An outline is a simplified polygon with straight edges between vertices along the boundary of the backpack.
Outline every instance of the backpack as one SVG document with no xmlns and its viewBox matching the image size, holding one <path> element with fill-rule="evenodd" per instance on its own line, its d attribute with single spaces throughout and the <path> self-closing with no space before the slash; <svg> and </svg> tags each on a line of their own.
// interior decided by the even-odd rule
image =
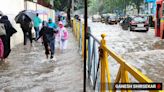
<svg viewBox="0 0 164 92">
<path fill-rule="evenodd" d="M 61 38 L 63 40 L 67 40 L 68 38 L 68 33 L 67 29 L 64 28 L 64 30 L 62 30 L 62 34 L 63 34 Z"/>
<path fill-rule="evenodd" d="M 6 31 L 3 23 L 0 23 L 0 36 L 5 35 L 6 35 Z"/>
</svg>

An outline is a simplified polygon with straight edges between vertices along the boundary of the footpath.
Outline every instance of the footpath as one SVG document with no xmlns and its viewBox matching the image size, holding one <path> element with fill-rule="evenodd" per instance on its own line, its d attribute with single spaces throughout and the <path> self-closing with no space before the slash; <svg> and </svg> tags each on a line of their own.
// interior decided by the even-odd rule
<svg viewBox="0 0 164 92">
<path fill-rule="evenodd" d="M 53 62 L 50 62 L 50 61 L 46 59 L 46 57 L 44 53 L 44 47 L 41 43 L 35 42 L 33 47 L 30 47 L 30 42 L 28 42 L 27 46 L 23 46 L 23 44 L 18 45 L 12 49 L 11 53 L 8 59 L 8 63 L 6 64 L 0 64 L 0 92 L 83 92 L 83 63 L 82 58 L 78 52 L 78 45 L 71 31 L 69 29 L 69 34 L 68 49 L 63 54 L 58 52 L 58 50 L 56 50 L 56 54 L 57 61 Z"/>
</svg>

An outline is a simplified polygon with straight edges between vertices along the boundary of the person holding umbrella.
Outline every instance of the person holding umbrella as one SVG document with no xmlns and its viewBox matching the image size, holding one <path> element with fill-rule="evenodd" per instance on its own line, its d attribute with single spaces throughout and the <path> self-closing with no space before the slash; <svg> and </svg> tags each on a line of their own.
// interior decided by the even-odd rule
<svg viewBox="0 0 164 92">
<path fill-rule="evenodd" d="M 19 13 L 15 18 L 16 23 L 20 23 L 24 36 L 24 44 L 25 46 L 27 42 L 27 38 L 29 38 L 31 43 L 31 47 L 32 45 L 32 31 L 33 23 L 32 22 L 36 16 L 36 13 L 33 11 L 28 10 L 24 10 L 20 12 Z"/>
<path fill-rule="evenodd" d="M 32 25 L 33 27 L 31 19 L 29 18 L 25 15 L 23 17 L 22 15 L 22 20 L 20 24 L 24 35 L 24 44 L 25 46 L 27 42 L 27 38 L 31 39 L 30 40 L 31 45 L 32 47 Z"/>
</svg>

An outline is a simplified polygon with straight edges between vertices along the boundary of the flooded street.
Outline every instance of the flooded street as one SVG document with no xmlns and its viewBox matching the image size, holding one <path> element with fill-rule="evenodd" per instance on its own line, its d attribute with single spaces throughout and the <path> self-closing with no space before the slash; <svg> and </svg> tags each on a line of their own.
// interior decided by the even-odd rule
<svg viewBox="0 0 164 92">
<path fill-rule="evenodd" d="M 78 52 L 78 48 L 77 43 L 71 32 L 69 32 L 69 36 L 68 49 L 63 54 L 56 50 L 56 55 L 57 61 L 53 61 L 47 60 L 45 55 L 44 52 L 44 48 L 42 44 L 40 43 L 35 43 L 34 41 L 34 46 L 32 47 L 28 46 L 30 45 L 29 43 L 27 46 L 19 45 L 12 49 L 12 51 L 8 59 L 8 63 L 6 64 L 1 64 L 0 67 L 0 92 L 82 92 L 83 90 L 83 64 L 82 59 L 79 53 Z"/>
<path fill-rule="evenodd" d="M 120 56 L 124 58 L 128 63 L 134 66 L 141 71 L 142 71 L 142 73 L 149 77 L 152 81 L 156 82 L 160 82 L 164 83 L 164 44 L 164 40 L 161 39 L 157 37 L 155 37 L 153 28 L 152 30 L 151 28 L 148 32 L 132 32 L 128 30 L 122 30 L 122 28 L 118 25 L 120 24 L 114 25 L 108 25 L 100 23 L 94 23 L 90 21 L 89 20 L 89 24 L 91 28 L 92 34 L 96 36 L 100 41 L 101 39 L 101 34 L 103 33 L 107 34 L 107 37 L 105 38 L 107 41 L 107 46 L 115 52 Z M 111 71 L 113 75 L 112 80 L 114 80 L 119 68 L 117 63 L 110 57 L 109 58 L 109 62 Z M 132 80 L 131 80 L 132 82 L 134 81 Z"/>
</svg>

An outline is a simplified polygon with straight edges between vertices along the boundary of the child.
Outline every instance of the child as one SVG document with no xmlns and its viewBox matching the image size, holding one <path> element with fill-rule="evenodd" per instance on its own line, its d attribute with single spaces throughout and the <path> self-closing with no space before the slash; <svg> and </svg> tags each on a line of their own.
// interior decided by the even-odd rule
<svg viewBox="0 0 164 92">
<path fill-rule="evenodd" d="M 66 29 L 61 21 L 59 21 L 58 25 L 59 25 L 57 37 L 59 45 L 60 50 L 63 52 L 64 52 L 64 51 L 67 47 L 68 36 L 68 32 L 67 29 Z"/>
</svg>

